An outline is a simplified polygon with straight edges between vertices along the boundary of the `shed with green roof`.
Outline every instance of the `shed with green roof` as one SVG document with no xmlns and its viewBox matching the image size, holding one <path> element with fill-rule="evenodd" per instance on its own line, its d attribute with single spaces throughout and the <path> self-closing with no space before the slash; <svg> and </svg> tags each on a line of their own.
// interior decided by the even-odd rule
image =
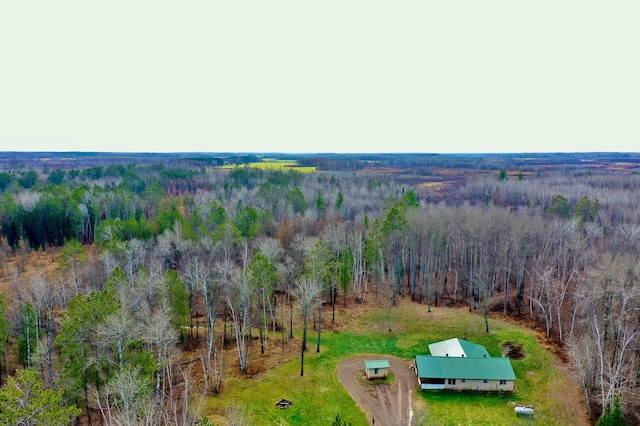
<svg viewBox="0 0 640 426">
<path fill-rule="evenodd" d="M 368 361 L 364 361 L 365 369 L 365 374 L 368 380 L 378 378 L 387 378 L 390 366 L 390 365 L 388 360 L 372 360 Z"/>
</svg>

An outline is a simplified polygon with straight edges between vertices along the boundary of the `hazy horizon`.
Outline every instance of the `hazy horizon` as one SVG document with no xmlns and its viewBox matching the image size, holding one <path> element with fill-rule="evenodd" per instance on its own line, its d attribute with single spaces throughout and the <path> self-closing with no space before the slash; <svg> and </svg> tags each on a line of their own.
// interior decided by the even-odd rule
<svg viewBox="0 0 640 426">
<path fill-rule="evenodd" d="M 640 59 L 633 52 L 640 37 L 640 4 L 633 1 L 609 3 L 569 2 L 514 3 L 506 0 L 483 2 L 328 2 L 307 4 L 291 1 L 233 4 L 198 1 L 183 3 L 141 1 L 98 3 L 65 0 L 34 6 L 21 2 L 7 3 L 0 18 L 0 52 L 4 62 L 0 75 L 0 151 L 163 153 L 172 152 L 297 153 L 521 153 L 638 152 L 640 148 Z"/>
</svg>

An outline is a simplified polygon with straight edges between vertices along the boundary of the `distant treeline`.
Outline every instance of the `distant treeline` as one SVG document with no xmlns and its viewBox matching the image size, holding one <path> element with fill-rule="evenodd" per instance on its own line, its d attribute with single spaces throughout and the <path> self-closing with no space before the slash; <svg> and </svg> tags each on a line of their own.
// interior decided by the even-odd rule
<svg viewBox="0 0 640 426">
<path fill-rule="evenodd" d="M 13 171 L 58 169 L 69 170 L 76 168 L 81 169 L 94 166 L 125 165 L 146 165 L 160 163 L 172 168 L 207 167 L 219 166 L 225 164 L 244 164 L 260 161 L 264 158 L 295 160 L 304 166 L 316 166 L 319 170 L 332 171 L 357 170 L 370 167 L 439 167 L 496 170 L 507 168 L 526 170 L 532 167 L 547 166 L 582 166 L 592 164 L 602 164 L 621 163 L 640 164 L 640 154 L 607 152 L 601 153 L 506 153 L 459 154 L 407 153 L 380 153 L 376 154 L 358 153 L 323 153 L 293 154 L 271 153 L 139 153 L 71 152 L 0 152 L 0 170 Z"/>
</svg>

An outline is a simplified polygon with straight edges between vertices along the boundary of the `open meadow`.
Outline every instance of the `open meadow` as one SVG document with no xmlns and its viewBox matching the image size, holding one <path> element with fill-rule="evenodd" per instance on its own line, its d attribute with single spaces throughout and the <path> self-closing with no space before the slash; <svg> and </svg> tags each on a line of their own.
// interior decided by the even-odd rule
<svg viewBox="0 0 640 426">
<path fill-rule="evenodd" d="M 229 164 L 221 167 L 227 169 L 232 169 L 236 167 L 248 167 L 263 170 L 292 171 L 296 171 L 302 173 L 312 173 L 316 171 L 316 166 L 299 166 L 296 160 L 273 160 L 265 159 L 260 162 L 253 162 L 241 165 L 233 164 Z"/>
</svg>

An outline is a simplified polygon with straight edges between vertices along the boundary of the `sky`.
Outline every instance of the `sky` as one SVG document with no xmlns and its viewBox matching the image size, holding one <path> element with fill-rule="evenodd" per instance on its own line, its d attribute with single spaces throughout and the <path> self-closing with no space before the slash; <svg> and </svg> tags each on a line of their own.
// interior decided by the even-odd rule
<svg viewBox="0 0 640 426">
<path fill-rule="evenodd" d="M 636 1 L 490 0 L 352 1 L 348 0 L 296 1 L 146 1 L 142 0 L 62 1 L 4 1 L 0 6 L 0 151 L 217 152 L 337 152 L 385 152 L 454 153 L 640 151 L 640 3 Z"/>
</svg>

